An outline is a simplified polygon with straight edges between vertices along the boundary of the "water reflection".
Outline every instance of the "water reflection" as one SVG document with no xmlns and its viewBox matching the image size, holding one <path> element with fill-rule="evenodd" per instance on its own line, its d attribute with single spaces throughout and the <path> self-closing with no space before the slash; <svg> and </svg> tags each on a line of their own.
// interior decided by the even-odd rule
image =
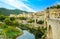
<svg viewBox="0 0 60 39">
<path fill-rule="evenodd" d="M 16 38 L 19 39 L 35 39 L 34 35 L 25 30 L 24 31 L 23 30 L 24 34 Z"/>
</svg>

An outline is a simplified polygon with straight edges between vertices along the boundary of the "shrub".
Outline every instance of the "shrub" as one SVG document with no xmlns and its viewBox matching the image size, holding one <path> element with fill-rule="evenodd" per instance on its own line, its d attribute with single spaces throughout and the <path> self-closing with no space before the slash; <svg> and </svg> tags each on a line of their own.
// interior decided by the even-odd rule
<svg viewBox="0 0 60 39">
<path fill-rule="evenodd" d="M 38 24 L 43 24 L 45 22 L 41 20 L 36 23 Z"/>
<path fill-rule="evenodd" d="M 0 15 L 0 21 L 1 21 L 5 20 L 5 16 L 4 15 Z"/>
<path fill-rule="evenodd" d="M 28 20 L 28 23 L 33 23 L 34 21 L 35 20 L 32 19 Z"/>
<path fill-rule="evenodd" d="M 28 18 L 24 17 L 19 17 L 20 20 L 26 20 Z"/>
<path fill-rule="evenodd" d="M 12 21 L 15 20 L 15 17 L 10 17 L 11 22 Z"/>
</svg>

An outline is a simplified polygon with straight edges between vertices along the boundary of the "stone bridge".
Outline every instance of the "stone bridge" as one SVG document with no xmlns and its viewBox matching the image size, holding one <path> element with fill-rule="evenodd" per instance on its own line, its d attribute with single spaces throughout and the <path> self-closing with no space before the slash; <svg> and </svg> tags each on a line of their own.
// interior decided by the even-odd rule
<svg viewBox="0 0 60 39">
<path fill-rule="evenodd" d="M 47 22 L 47 35 L 48 39 L 60 39 L 60 19 L 49 19 L 48 17 Z"/>
</svg>

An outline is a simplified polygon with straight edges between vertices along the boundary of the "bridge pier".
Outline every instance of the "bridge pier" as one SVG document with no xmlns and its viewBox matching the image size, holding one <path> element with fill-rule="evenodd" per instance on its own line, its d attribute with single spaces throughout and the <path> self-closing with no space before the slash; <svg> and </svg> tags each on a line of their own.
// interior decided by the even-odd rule
<svg viewBox="0 0 60 39">
<path fill-rule="evenodd" d="M 56 19 L 47 19 L 47 35 L 48 39 L 60 39 L 60 20 Z"/>
</svg>

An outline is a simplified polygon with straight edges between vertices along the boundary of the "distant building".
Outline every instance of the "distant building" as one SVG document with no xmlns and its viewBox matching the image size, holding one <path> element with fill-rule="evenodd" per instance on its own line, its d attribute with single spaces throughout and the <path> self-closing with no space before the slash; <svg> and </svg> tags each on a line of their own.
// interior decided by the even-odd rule
<svg viewBox="0 0 60 39">
<path fill-rule="evenodd" d="M 18 15 L 14 14 L 10 14 L 9 18 L 10 17 L 16 17 Z"/>
</svg>

